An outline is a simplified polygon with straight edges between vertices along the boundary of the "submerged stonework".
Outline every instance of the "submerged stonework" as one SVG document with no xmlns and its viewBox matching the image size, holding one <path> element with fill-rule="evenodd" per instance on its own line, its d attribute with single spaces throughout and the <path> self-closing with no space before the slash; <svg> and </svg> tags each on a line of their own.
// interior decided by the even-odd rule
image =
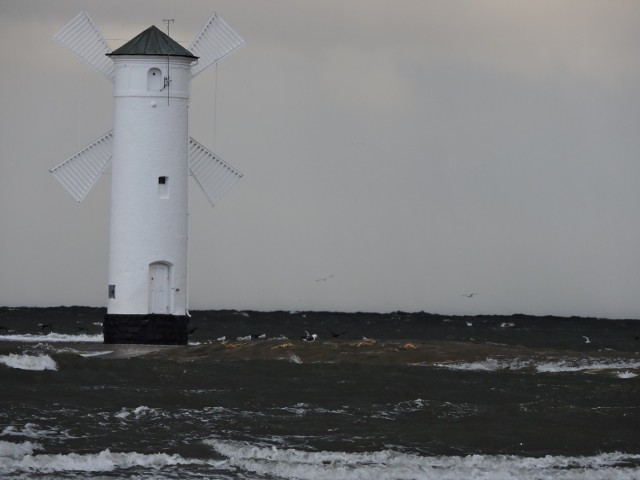
<svg viewBox="0 0 640 480">
<path fill-rule="evenodd" d="M 186 345 L 188 341 L 188 331 L 187 326 L 190 319 L 186 316 L 181 316 L 157 314 L 139 315 L 113 314 L 106 314 L 103 324 L 104 344 L 139 344 L 162 345 Z"/>
</svg>

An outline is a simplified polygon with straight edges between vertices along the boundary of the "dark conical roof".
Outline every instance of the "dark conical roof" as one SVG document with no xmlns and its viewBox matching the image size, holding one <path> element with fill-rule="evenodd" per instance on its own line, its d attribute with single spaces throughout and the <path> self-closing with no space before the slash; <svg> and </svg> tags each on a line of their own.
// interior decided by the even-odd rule
<svg viewBox="0 0 640 480">
<path fill-rule="evenodd" d="M 109 54 L 109 56 L 120 55 L 155 55 L 188 57 L 196 59 L 198 57 L 194 55 L 156 27 L 151 26 L 131 40 Z"/>
</svg>

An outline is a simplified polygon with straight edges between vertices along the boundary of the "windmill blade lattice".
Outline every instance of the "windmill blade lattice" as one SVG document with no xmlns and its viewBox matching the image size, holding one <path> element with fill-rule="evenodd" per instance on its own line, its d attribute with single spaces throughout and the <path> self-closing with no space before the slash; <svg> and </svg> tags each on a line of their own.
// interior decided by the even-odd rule
<svg viewBox="0 0 640 480">
<path fill-rule="evenodd" d="M 82 11 L 60 30 L 54 35 L 54 39 L 61 45 L 69 50 L 78 57 L 85 63 L 100 73 L 113 82 L 114 81 L 115 71 L 113 61 L 105 55 L 111 52 L 109 45 L 86 11 Z"/>
<path fill-rule="evenodd" d="M 245 43 L 244 39 L 237 33 L 218 15 L 214 13 L 200 33 L 196 36 L 189 49 L 193 54 L 199 57 L 198 63 L 192 67 L 191 73 L 193 77 L 221 59 L 232 51 L 241 46 Z"/>
<path fill-rule="evenodd" d="M 110 161 L 112 155 L 113 135 L 113 130 L 109 132 L 74 155 L 59 165 L 50 170 L 53 175 L 78 202 L 81 202 L 93 186 Z"/>
<path fill-rule="evenodd" d="M 226 193 L 243 175 L 237 170 L 226 163 L 212 152 L 190 137 L 189 142 L 189 168 L 194 178 L 207 197 L 213 207 Z"/>
</svg>

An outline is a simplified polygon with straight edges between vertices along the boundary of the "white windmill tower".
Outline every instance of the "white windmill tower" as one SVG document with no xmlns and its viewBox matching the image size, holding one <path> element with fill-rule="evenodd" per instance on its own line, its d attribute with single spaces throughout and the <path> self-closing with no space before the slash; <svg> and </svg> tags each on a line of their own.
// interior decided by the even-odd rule
<svg viewBox="0 0 640 480">
<path fill-rule="evenodd" d="M 114 83 L 114 128 L 50 171 L 77 201 L 81 202 L 111 160 L 112 166 L 108 308 L 103 327 L 105 343 L 187 344 L 188 302 L 187 262 L 188 236 L 188 176 L 193 176 L 213 206 L 242 175 L 188 135 L 188 111 L 191 79 L 245 42 L 215 13 L 187 50 L 153 25 L 113 52 L 86 12 L 81 12 L 55 35 L 55 40 Z"/>
</svg>

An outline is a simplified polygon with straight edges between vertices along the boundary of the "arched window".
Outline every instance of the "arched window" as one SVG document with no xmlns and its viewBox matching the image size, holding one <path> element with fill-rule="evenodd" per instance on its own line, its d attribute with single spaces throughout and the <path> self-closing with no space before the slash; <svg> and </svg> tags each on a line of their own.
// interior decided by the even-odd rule
<svg viewBox="0 0 640 480">
<path fill-rule="evenodd" d="M 163 86 L 163 80 L 161 71 L 157 68 L 152 68 L 148 70 L 147 81 L 147 90 L 152 91 L 158 91 L 162 90 Z"/>
</svg>

